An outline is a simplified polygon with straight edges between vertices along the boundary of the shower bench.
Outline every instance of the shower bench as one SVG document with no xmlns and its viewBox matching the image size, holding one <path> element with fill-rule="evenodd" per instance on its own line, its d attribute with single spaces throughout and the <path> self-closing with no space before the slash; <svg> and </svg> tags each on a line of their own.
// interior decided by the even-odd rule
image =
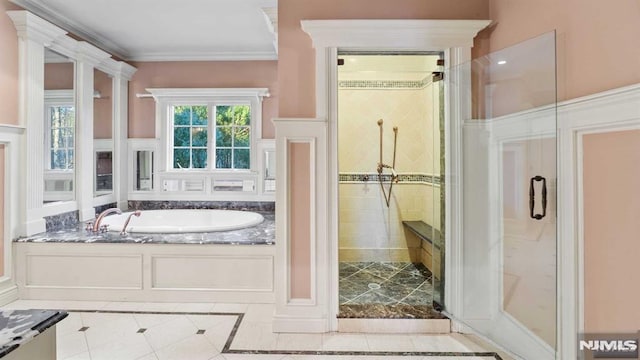
<svg viewBox="0 0 640 360">
<path fill-rule="evenodd" d="M 440 247 L 440 243 L 441 235 L 439 230 L 434 231 L 433 227 L 426 223 L 422 221 L 402 221 L 403 225 L 422 240 L 427 242 L 431 244 L 435 247 L 439 249 Z"/>
<path fill-rule="evenodd" d="M 423 264 L 434 274 L 436 278 L 440 278 L 441 272 L 441 243 L 442 239 L 441 232 L 430 225 L 422 221 L 402 221 L 403 225 L 412 233 L 428 245 L 424 246 L 426 244 L 421 244 L 422 260 Z"/>
</svg>

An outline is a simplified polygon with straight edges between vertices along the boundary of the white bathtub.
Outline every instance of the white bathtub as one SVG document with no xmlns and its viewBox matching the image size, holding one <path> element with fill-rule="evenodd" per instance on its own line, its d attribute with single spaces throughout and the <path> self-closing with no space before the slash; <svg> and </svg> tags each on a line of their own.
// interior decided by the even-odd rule
<svg viewBox="0 0 640 360">
<path fill-rule="evenodd" d="M 128 225 L 126 231 L 132 233 L 182 233 L 205 232 L 227 231 L 251 227 L 262 223 L 264 219 L 262 215 L 254 212 L 229 210 L 185 209 L 172 209 L 170 210 L 142 210 L 140 217 L 132 216 Z M 123 228 L 125 222 L 132 212 L 127 212 L 120 215 L 113 215 L 105 217 L 100 224 L 105 225 L 109 225 L 109 230 L 120 232 Z"/>
</svg>

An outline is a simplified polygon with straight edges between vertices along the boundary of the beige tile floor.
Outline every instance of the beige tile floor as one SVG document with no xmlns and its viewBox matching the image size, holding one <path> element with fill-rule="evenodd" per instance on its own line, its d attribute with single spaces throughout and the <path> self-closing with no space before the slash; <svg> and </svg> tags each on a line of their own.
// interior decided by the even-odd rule
<svg viewBox="0 0 640 360">
<path fill-rule="evenodd" d="M 407 356 L 375 354 L 368 355 L 362 352 L 486 352 L 486 350 L 463 334 L 422 335 L 418 334 L 359 334 L 339 333 L 317 334 L 278 334 L 271 331 L 272 304 L 147 303 L 125 302 L 44 301 L 20 300 L 2 307 L 5 309 L 61 309 L 70 310 L 69 316 L 57 325 L 57 354 L 59 360 L 165 360 L 174 359 L 197 360 L 276 359 L 280 360 L 301 359 L 409 359 L 450 360 L 463 358 L 459 356 L 439 356 L 439 354 Z M 226 343 L 241 313 L 244 314 L 229 350 L 236 353 L 223 352 Z M 329 355 L 320 353 L 291 354 L 297 351 L 320 351 L 361 352 L 357 354 L 333 353 Z M 238 353 L 242 350 L 262 350 L 270 353 L 256 354 Z M 493 356 L 465 356 L 464 359 L 495 359 Z M 191 313 L 187 314 L 159 314 L 150 312 Z M 80 310 L 95 310 L 90 312 Z"/>
</svg>

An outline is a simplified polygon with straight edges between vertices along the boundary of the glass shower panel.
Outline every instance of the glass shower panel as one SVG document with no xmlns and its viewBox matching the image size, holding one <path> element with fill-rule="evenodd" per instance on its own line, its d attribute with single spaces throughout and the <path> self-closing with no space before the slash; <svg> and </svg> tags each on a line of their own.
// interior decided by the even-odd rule
<svg viewBox="0 0 640 360">
<path fill-rule="evenodd" d="M 451 174 L 453 178 L 462 178 L 462 303 L 459 319 L 520 357 L 530 359 L 554 359 L 556 346 L 556 151 L 556 72 L 555 33 L 548 33 L 502 50 L 494 52 L 450 70 L 452 91 L 462 94 L 456 110 L 460 117 L 456 125 L 461 136 L 462 161 L 460 174 Z"/>
<path fill-rule="evenodd" d="M 445 272 L 445 197 L 446 186 L 444 174 L 445 168 L 445 146 L 444 79 L 444 69 L 440 62 L 432 76 L 431 91 L 432 101 L 432 116 L 433 120 L 432 125 L 433 141 L 432 145 L 433 161 L 432 185 L 433 193 L 433 232 L 432 236 L 433 240 L 433 256 L 432 260 L 433 276 L 433 305 L 435 309 L 443 309 L 445 302 L 444 296 Z"/>
</svg>

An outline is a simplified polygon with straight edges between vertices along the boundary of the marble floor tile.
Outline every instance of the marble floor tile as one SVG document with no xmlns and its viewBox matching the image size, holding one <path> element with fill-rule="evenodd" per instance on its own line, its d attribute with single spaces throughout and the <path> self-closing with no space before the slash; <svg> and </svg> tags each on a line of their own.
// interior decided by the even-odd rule
<svg viewBox="0 0 640 360">
<path fill-rule="evenodd" d="M 190 320 L 183 316 L 174 316 L 175 318 L 168 322 L 149 328 L 144 332 L 144 336 L 154 350 L 158 350 L 196 334 L 198 329 Z"/>
<path fill-rule="evenodd" d="M 276 349 L 278 334 L 272 332 L 272 327 L 271 322 L 263 322 L 259 323 L 243 321 L 238 330 L 232 344 L 231 349 L 247 349 L 268 350 L 272 350 Z"/>
<path fill-rule="evenodd" d="M 387 351 L 391 352 L 395 351 L 410 352 L 415 351 L 415 348 L 412 341 L 411 341 L 410 337 L 406 336 L 391 334 L 366 334 L 369 350 L 374 351 Z"/>
<path fill-rule="evenodd" d="M 451 360 L 464 358 L 480 360 L 495 359 L 496 357 L 475 357 L 469 352 L 486 352 L 478 339 L 469 340 L 466 335 L 457 334 L 435 335 L 406 334 L 370 334 L 344 333 L 308 334 L 272 333 L 273 304 L 244 305 L 240 304 L 221 304 L 221 308 L 233 310 L 246 309 L 247 314 L 239 324 L 229 352 L 222 351 L 239 319 L 236 315 L 181 314 L 170 313 L 162 314 L 131 313 L 127 310 L 123 312 L 73 312 L 58 325 L 57 351 L 59 359 L 64 360 L 162 360 L 166 359 L 243 360 L 259 359 L 276 360 L 332 359 L 337 360 L 398 359 Z M 399 353 L 408 351 L 423 352 L 463 352 L 462 356 L 427 356 L 419 354 L 399 357 Z M 15 303 L 14 306 L 51 308 L 47 302 L 31 302 Z M 145 303 L 109 303 L 114 307 L 133 309 Z M 194 304 L 191 309 L 207 309 L 209 304 Z M 182 305 L 173 303 L 165 306 L 174 309 Z M 383 357 L 380 353 L 367 355 L 371 352 L 391 352 Z M 246 321 L 250 318 L 266 321 Z M 373 264 L 359 264 L 365 268 Z M 82 327 L 87 327 L 86 331 L 77 331 Z M 210 304 L 213 309 L 220 304 Z M 406 305 L 394 305 L 401 308 Z M 183 308 L 190 308 L 187 303 Z"/>
<path fill-rule="evenodd" d="M 89 350 L 85 336 L 85 334 L 76 330 L 75 332 L 67 333 L 61 336 L 57 336 L 57 342 L 56 351 L 58 359 L 66 359 L 80 354 L 85 353 Z"/>
<path fill-rule="evenodd" d="M 189 354 L 188 357 L 189 360 L 207 360 L 220 353 L 220 350 L 208 341 L 207 338 L 202 335 L 193 335 L 190 337 L 165 347 L 155 352 L 156 355 L 159 360 L 180 360 L 185 359 L 185 354 Z"/>
<path fill-rule="evenodd" d="M 150 353 L 148 354 L 136 359 L 137 360 L 158 360 L 158 358 L 155 353 Z"/>
<path fill-rule="evenodd" d="M 283 333 L 278 335 L 276 346 L 276 350 L 307 350 L 318 351 L 322 350 L 323 345 L 322 344 L 323 337 L 322 334 L 301 334 Z"/>
<path fill-rule="evenodd" d="M 108 342 L 96 347 L 90 347 L 89 351 L 92 360 L 111 360 L 115 359 L 122 360 L 134 360 L 153 352 L 153 350 L 142 334 L 138 334 L 132 335 L 123 336 L 113 341 Z"/>
<path fill-rule="evenodd" d="M 274 312 L 275 307 L 274 304 L 249 304 L 245 313 L 244 320 L 251 322 L 270 322 L 273 320 Z"/>
<path fill-rule="evenodd" d="M 86 351 L 79 354 L 74 355 L 70 357 L 60 357 L 58 354 L 58 359 L 61 360 L 91 360 L 90 354 L 89 351 Z"/>
<path fill-rule="evenodd" d="M 369 351 L 366 335 L 362 334 L 338 333 L 329 333 L 327 334 L 323 334 L 323 345 L 322 343 L 323 350 L 342 351 Z"/>
</svg>

